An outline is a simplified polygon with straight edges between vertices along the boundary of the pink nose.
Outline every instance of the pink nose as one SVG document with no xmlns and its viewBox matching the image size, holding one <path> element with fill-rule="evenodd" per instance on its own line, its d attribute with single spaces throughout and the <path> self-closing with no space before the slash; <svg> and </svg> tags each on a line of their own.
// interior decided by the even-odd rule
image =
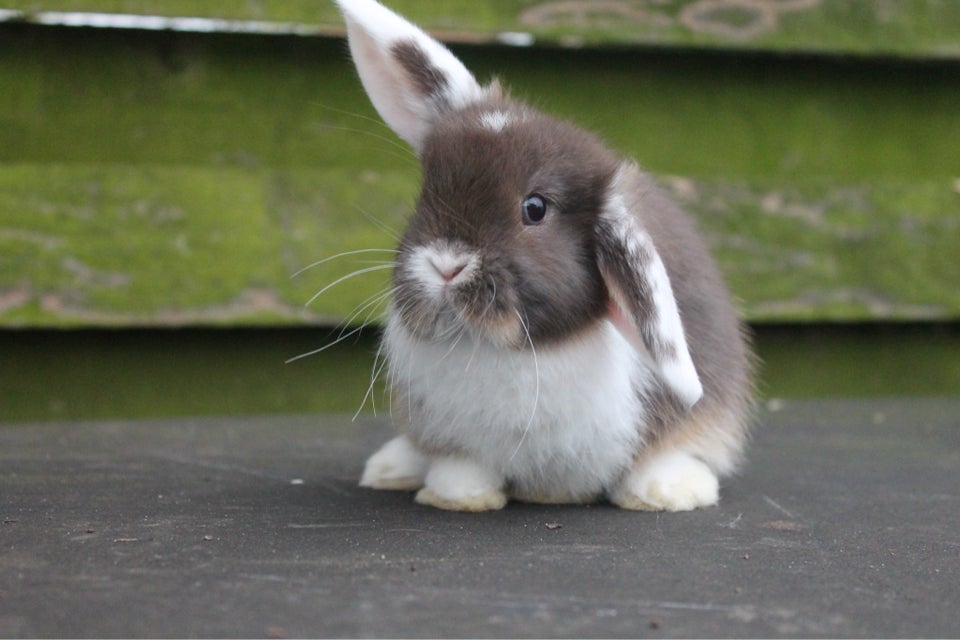
<svg viewBox="0 0 960 640">
<path fill-rule="evenodd" d="M 435 266 L 438 272 L 445 282 L 450 282 L 462 272 L 466 265 L 457 265 L 450 267 L 440 268 Z"/>
</svg>

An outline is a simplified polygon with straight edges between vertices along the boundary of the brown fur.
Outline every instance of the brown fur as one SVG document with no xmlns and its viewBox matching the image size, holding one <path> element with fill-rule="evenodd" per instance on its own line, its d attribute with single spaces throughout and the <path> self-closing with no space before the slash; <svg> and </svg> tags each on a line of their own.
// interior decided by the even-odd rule
<svg viewBox="0 0 960 640">
<path fill-rule="evenodd" d="M 431 65 L 426 55 L 415 42 L 403 40 L 391 46 L 391 53 L 404 69 L 422 94 L 437 99 L 442 99 L 449 83 L 447 76 Z"/>
<path fill-rule="evenodd" d="M 496 283 L 496 295 L 489 279 L 480 279 L 476 286 L 459 292 L 460 302 L 467 314 L 481 322 L 497 323 L 512 308 L 520 308 L 535 343 L 548 343 L 563 339 L 604 315 L 607 296 L 595 259 L 594 221 L 604 201 L 606 188 L 617 165 L 616 158 L 592 136 L 558 120 L 534 112 L 503 99 L 496 99 L 466 108 L 439 122 L 425 142 L 423 147 L 424 183 L 416 212 L 403 239 L 395 284 L 399 285 L 397 309 L 407 308 L 411 320 L 429 314 L 412 295 L 405 295 L 404 251 L 441 239 L 479 249 L 485 258 L 482 267 Z M 548 219 L 535 229 L 523 227 L 519 206 L 526 196 L 536 193 L 548 199 Z M 478 123 L 482 113 L 500 110 L 524 121 L 504 135 L 487 130 Z M 516 336 L 516 346 L 525 344 L 525 336 Z"/>
<path fill-rule="evenodd" d="M 692 219 L 661 191 L 649 176 L 638 171 L 634 174 L 629 196 L 633 199 L 630 208 L 650 235 L 666 267 L 684 326 L 688 347 L 704 389 L 704 396 L 688 415 L 665 394 L 647 400 L 658 405 L 660 419 L 652 426 L 652 442 L 672 442 L 676 432 L 685 433 L 687 438 L 712 429 L 721 429 L 733 440 L 742 441 L 752 408 L 752 374 L 754 366 L 746 327 L 739 319 L 719 269 Z"/>
<path fill-rule="evenodd" d="M 488 278 L 480 278 L 457 293 L 465 315 L 483 327 L 508 326 L 515 330 L 510 346 L 524 349 L 528 342 L 508 310 L 520 307 L 534 343 L 545 344 L 566 340 L 605 315 L 610 296 L 597 266 L 598 244 L 609 241 L 595 233 L 597 218 L 608 197 L 611 178 L 622 161 L 591 135 L 560 121 L 499 97 L 451 114 L 438 123 L 423 148 L 424 183 L 416 212 L 403 239 L 396 277 L 397 305 L 412 327 L 429 327 L 432 309 L 424 306 L 404 268 L 404 251 L 441 239 L 480 249 Z M 690 352 L 704 388 L 704 396 L 689 414 L 663 389 L 648 394 L 643 402 L 656 407 L 654 423 L 643 428 L 651 445 L 708 438 L 711 429 L 721 429 L 735 450 L 743 438 L 750 409 L 752 362 L 745 334 L 718 269 L 691 218 L 661 192 L 650 177 L 636 169 L 624 195 L 629 209 L 652 239 L 667 270 L 682 319 Z M 549 222 L 533 229 L 523 228 L 518 205 L 530 193 L 544 195 L 550 203 Z M 518 122 L 505 135 L 488 130 L 479 124 L 481 114 L 497 111 L 509 114 Z M 669 356 L 668 346 L 650 339 L 654 349 Z M 647 323 L 642 310 L 637 320 L 642 330 Z M 621 273 L 617 281 L 630 282 L 630 273 Z M 624 291 L 630 297 L 641 293 Z"/>
</svg>

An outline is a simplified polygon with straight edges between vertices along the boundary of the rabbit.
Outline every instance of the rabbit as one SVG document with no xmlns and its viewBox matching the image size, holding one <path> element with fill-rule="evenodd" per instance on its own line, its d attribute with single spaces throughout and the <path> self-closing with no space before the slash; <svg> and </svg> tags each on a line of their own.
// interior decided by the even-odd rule
<svg viewBox="0 0 960 640">
<path fill-rule="evenodd" d="M 415 502 L 452 511 L 500 510 L 510 500 L 547 504 L 579 504 L 603 501 L 631 510 L 683 511 L 717 504 L 720 478 L 736 470 L 747 438 L 752 402 L 752 356 L 747 335 L 717 267 L 694 223 L 633 161 L 619 156 L 591 133 L 511 99 L 497 80 L 484 87 L 444 45 L 375 0 L 335 0 L 345 19 L 350 52 L 364 89 L 384 122 L 417 153 L 422 165 L 422 189 L 398 248 L 393 275 L 394 295 L 388 307 L 382 339 L 397 435 L 367 460 L 360 486 L 416 492 Z"/>
</svg>

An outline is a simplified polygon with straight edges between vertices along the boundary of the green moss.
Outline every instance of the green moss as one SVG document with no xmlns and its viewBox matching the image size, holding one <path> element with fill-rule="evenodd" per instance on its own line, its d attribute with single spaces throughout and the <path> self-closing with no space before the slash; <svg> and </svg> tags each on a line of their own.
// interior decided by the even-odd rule
<svg viewBox="0 0 960 640">
<path fill-rule="evenodd" d="M 705 178 L 802 180 L 806 177 L 828 178 L 839 184 L 880 179 L 907 180 L 940 176 L 956 178 L 959 170 L 952 142 L 960 138 L 960 123 L 953 106 L 960 101 L 960 71 L 955 65 L 896 65 L 841 63 L 818 60 L 728 57 L 688 54 L 588 51 L 530 52 L 478 49 L 463 52 L 469 67 L 479 70 L 482 78 L 497 72 L 520 96 L 601 133 L 612 144 L 657 172 Z"/>
<path fill-rule="evenodd" d="M 418 169 L 412 154 L 377 119 L 338 40 L 49 29 L 0 26 L 0 86 L 16 88 L 0 97 L 0 323 L 22 326 L 337 322 L 387 286 L 387 271 L 371 272 L 331 289 L 305 310 L 302 305 L 321 288 L 379 256 L 355 256 L 324 263 L 291 280 L 302 267 L 342 251 L 393 247 L 417 191 Z M 707 229 L 737 295 L 752 319 L 956 318 L 960 313 L 960 285 L 950 258 L 959 252 L 956 140 L 960 140 L 960 84 L 954 64 L 916 65 L 641 52 L 625 50 L 573 51 L 460 46 L 458 52 L 482 79 L 499 71 L 519 96 L 592 129 L 666 179 Z"/>
<path fill-rule="evenodd" d="M 692 0 L 660 0 L 654 3 L 620 2 L 556 2 L 529 0 L 393 0 L 387 4 L 425 27 L 464 41 L 493 40 L 502 32 L 532 33 L 539 42 L 573 45 L 620 45 L 695 46 L 721 48 L 941 57 L 960 55 L 956 35 L 960 30 L 960 7 L 950 1 L 877 3 L 864 0 L 828 0 L 790 4 L 777 0 L 755 0 L 751 3 Z M 326 33 L 342 31 L 342 21 L 332 2 L 309 0 L 262 0 L 253 4 L 244 0 L 221 0 L 215 3 L 196 0 L 7 0 L 4 6 L 28 12 L 45 10 L 171 16 L 186 16 L 293 23 Z"/>
<path fill-rule="evenodd" d="M 948 181 L 837 186 L 821 180 L 805 180 L 784 190 L 771 183 L 735 183 L 667 179 L 666 183 L 697 217 L 709 235 L 732 288 L 742 300 L 748 317 L 754 320 L 853 320 L 873 318 L 921 320 L 955 316 L 960 308 L 960 276 L 951 257 L 957 255 L 960 238 L 960 200 Z"/>
<path fill-rule="evenodd" d="M 386 286 L 388 271 L 373 273 L 332 290 L 308 310 L 302 307 L 316 291 L 341 276 L 368 266 L 371 259 L 390 260 L 390 254 L 348 257 L 316 266 L 293 278 L 304 267 L 337 253 L 373 247 L 392 248 L 396 241 L 390 230 L 400 227 L 411 197 L 409 176 L 369 172 L 360 176 L 344 171 L 264 171 L 235 168 L 96 166 L 47 165 L 0 166 L 0 292 L 4 292 L 0 313 L 8 325 L 87 324 L 101 325 L 319 321 L 346 317 L 370 295 Z M 364 202 L 379 218 L 368 219 L 363 209 L 343 206 L 348 202 Z"/>
<path fill-rule="evenodd" d="M 0 135 L 0 161 L 217 165 L 395 169 L 411 162 L 408 151 L 375 118 L 340 41 L 228 36 L 201 36 L 104 32 L 8 30 L 0 41 L 0 82 L 17 89 L 2 117 L 8 125 Z M 960 99 L 958 73 L 954 65 L 872 65 L 803 60 L 675 55 L 622 51 L 555 51 L 468 47 L 457 50 L 482 79 L 498 74 L 523 97 L 599 131 L 619 148 L 660 172 L 701 177 L 755 178 L 760 177 L 831 176 L 842 182 L 887 177 L 901 179 L 957 176 L 952 140 L 960 139 L 960 126 L 952 108 Z"/>
<path fill-rule="evenodd" d="M 92 314 L 108 321 L 112 312 L 134 312 L 145 318 L 166 309 L 198 307 L 227 302 L 245 287 L 263 286 L 276 278 L 261 258 L 277 251 L 278 231 L 265 223 L 261 181 L 242 170 L 228 169 L 202 171 L 186 167 L 134 169 L 114 166 L 80 167 L 47 164 L 6 166 L 0 173 L 0 209 L 3 213 L 3 229 L 0 238 L 3 266 L 0 281 L 6 289 L 25 288 L 42 300 L 48 311 L 67 316 Z M 225 268 L 225 260 L 247 265 L 245 271 Z"/>
</svg>

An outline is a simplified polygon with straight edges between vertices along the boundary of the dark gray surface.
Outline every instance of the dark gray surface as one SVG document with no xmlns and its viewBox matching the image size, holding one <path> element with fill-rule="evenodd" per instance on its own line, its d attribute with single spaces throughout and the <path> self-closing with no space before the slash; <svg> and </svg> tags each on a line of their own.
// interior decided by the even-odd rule
<svg viewBox="0 0 960 640">
<path fill-rule="evenodd" d="M 720 507 L 684 514 L 627 513 L 607 506 L 551 507 L 512 504 L 503 512 L 479 515 L 444 513 L 415 505 L 408 494 L 365 491 L 354 487 L 364 459 L 389 433 L 384 420 L 308 417 L 5 425 L 0 435 L 0 636 L 785 636 L 959 636 L 960 625 L 960 401 L 789 402 L 762 413 L 748 467 L 725 486 Z"/>
</svg>

